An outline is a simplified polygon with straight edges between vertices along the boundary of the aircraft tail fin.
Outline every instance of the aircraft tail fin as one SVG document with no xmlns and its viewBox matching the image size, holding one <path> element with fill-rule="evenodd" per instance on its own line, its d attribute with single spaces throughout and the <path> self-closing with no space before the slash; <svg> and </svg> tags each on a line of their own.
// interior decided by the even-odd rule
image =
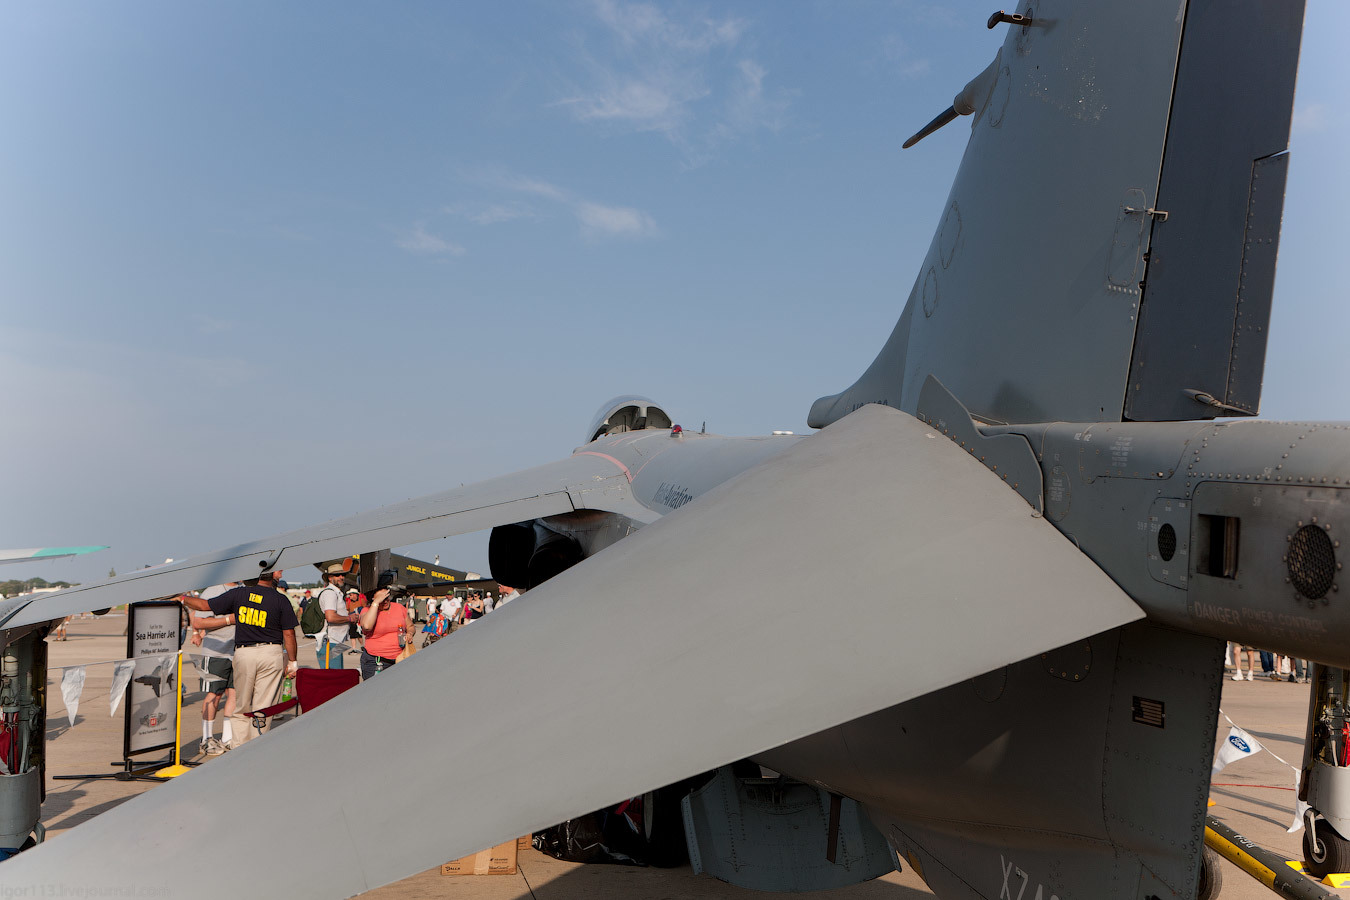
<svg viewBox="0 0 1350 900">
<path fill-rule="evenodd" d="M 978 77 L 958 97 L 973 109 L 972 133 L 940 223 L 899 321 L 877 358 L 852 387 L 814 403 L 808 422 L 820 428 L 866 403 L 882 403 L 913 413 L 927 376 L 936 376 L 979 418 L 991 422 L 1175 420 L 1257 412 L 1284 189 L 1284 173 L 1304 3 L 1264 0 L 1116 3 L 1023 0 L 1017 11 L 1031 20 L 1010 25 L 992 78 Z"/>
</svg>

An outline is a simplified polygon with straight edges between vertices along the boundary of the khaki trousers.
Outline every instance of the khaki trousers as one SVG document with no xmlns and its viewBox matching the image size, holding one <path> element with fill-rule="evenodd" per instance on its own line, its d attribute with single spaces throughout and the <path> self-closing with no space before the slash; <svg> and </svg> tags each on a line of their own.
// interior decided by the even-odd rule
<svg viewBox="0 0 1350 900">
<path fill-rule="evenodd" d="M 236 697 L 235 714 L 231 716 L 232 740 L 234 747 L 254 738 L 256 733 L 250 714 L 253 710 L 266 708 L 278 702 L 285 673 L 286 653 L 282 644 L 265 644 L 235 648 L 233 660 Z"/>
</svg>

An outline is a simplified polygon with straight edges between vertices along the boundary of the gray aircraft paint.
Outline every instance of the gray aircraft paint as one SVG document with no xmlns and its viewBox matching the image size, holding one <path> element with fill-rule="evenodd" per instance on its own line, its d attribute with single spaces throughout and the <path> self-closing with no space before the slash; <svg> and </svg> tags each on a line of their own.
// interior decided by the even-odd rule
<svg viewBox="0 0 1350 900">
<path fill-rule="evenodd" d="M 1157 205 L 1167 217 L 1150 217 L 1150 256 L 1127 392 L 1126 417 L 1139 422 L 1213 417 L 1224 404 L 1223 414 L 1256 414 L 1259 404 L 1288 158 L 1287 151 L 1303 9 L 1301 3 L 1272 4 L 1261 0 L 1190 0 L 1187 13 L 1186 48 L 1179 65 Z M 1206 405 L 1197 394 L 1213 398 Z"/>
<path fill-rule="evenodd" d="M 945 210 L 898 325 L 871 366 L 852 387 L 814 403 L 807 422 L 818 428 L 866 402 L 881 403 L 914 412 L 926 377 L 936 376 L 980 419 L 996 422 L 1157 420 L 1251 413 L 1258 403 L 1282 201 L 1284 157 L 1265 159 L 1286 149 L 1304 5 L 1245 0 L 1241 4 L 1155 0 L 1127 5 L 1023 1 L 1018 9 L 1033 16 L 1032 25 L 1008 27 L 997 80 L 971 122 L 971 136 Z M 1189 32 L 1175 112 L 1171 106 L 1184 12 Z M 1157 287 L 1148 257 L 1153 240 L 1161 240 Z M 1141 299 L 1148 314 L 1136 335 Z M 1195 400 L 1195 392 L 1231 409 Z"/>
<path fill-rule="evenodd" d="M 493 771 L 444 795 L 389 804 L 383 792 L 357 791 L 302 837 L 301 853 L 348 846 L 324 883 L 279 861 L 260 875 L 282 890 L 338 897 L 746 755 L 778 754 L 786 772 L 861 799 L 902 857 L 918 862 L 941 897 L 998 897 L 1007 878 L 1047 897 L 1192 895 L 1200 846 L 1194 808 L 1204 790 L 1217 693 L 1217 639 L 1231 635 L 1342 666 L 1350 663 L 1339 581 L 1294 571 L 1286 547 L 1303 534 L 1339 549 L 1350 442 L 1342 426 L 1250 423 L 1122 423 L 1145 256 L 1161 224 L 1156 211 L 1184 3 L 1044 2 L 1032 27 L 1010 27 L 942 220 L 891 341 L 855 386 L 812 407 L 811 423 L 838 425 L 803 440 L 693 440 L 656 432 L 611 436 L 552 466 L 208 557 L 127 580 L 0 609 L 10 625 L 33 624 L 141 591 L 171 593 L 263 565 L 289 565 L 533 518 L 615 517 L 596 532 L 626 537 L 441 646 L 293 724 L 185 778 L 128 803 L 4 868 L 7 885 L 118 881 L 152 854 L 168 886 L 210 897 L 186 859 L 186 834 L 156 832 L 147 845 L 143 818 L 184 821 L 219 791 L 237 799 L 221 829 L 242 831 L 248 805 L 274 801 L 293 763 L 337 742 L 337 718 L 379 714 L 409 747 L 427 743 L 488 760 L 519 785 L 508 804 L 491 788 Z M 451 730 L 430 721 L 406 683 L 471 671 L 503 684 L 519 702 L 504 708 L 473 697 Z M 1207 396 L 1252 401 L 1244 328 L 1262 316 L 1260 291 L 1240 296 L 1233 316 L 1193 339 L 1225 342 L 1230 393 Z M 597 707 L 559 709 L 531 687 L 561 668 L 630 672 Z M 1076 749 L 1105 761 L 1102 773 L 1068 766 L 1087 808 L 1047 776 L 1047 765 Z M 413 834 L 365 857 L 343 818 Z M 1271 266 L 1271 209 L 1242 202 L 1260 242 L 1241 262 Z M 983 706 L 948 739 L 952 691 L 973 694 Z M 1274 60 L 1296 57 L 1297 36 L 1278 29 L 1265 35 Z M 1165 728 L 1134 720 L 1135 699 L 1165 703 Z M 280 821 L 261 836 L 250 818 L 250 841 L 295 841 Z M 1153 762 L 1166 747 L 1188 763 L 1131 766 L 1127 752 Z M 735 599 L 685 590 L 690 571 Z M 388 743 L 372 730 L 351 749 L 361 757 Z M 819 616 L 818 596 L 844 594 L 836 615 Z M 894 735 L 895 722 L 930 738 L 922 744 Z M 1222 15 L 1225 8 L 1195 4 L 1193 15 Z M 1232 520 L 1232 541 L 1208 539 Z M 1115 630 L 1146 612 L 1154 623 Z M 932 420 L 867 406 L 882 402 Z M 1088 665 L 1086 682 L 1065 678 Z"/>
<path fill-rule="evenodd" d="M 374 680 L 204 768 L 111 810 L 60 839 L 4 863 L 6 884 L 77 885 L 134 881 L 153 858 L 157 881 L 197 897 L 230 896 L 232 884 L 202 882 L 190 848 L 199 838 L 191 829 L 137 829 L 138 821 L 190 821 L 206 797 L 228 794 L 232 802 L 212 806 L 220 834 L 248 832 L 250 842 L 322 853 L 333 865 L 296 868 L 290 855 L 255 858 L 249 870 L 279 895 L 345 896 L 404 877 L 442 861 L 892 705 L 1143 615 L 1135 605 L 996 476 L 929 427 L 898 411 L 870 406 L 743 473 Z M 297 831 L 289 819 L 254 815 L 275 802 L 300 758 L 311 780 L 343 780 L 351 760 L 387 751 L 392 734 L 406 747 L 435 745 L 445 754 L 483 760 L 475 777 L 389 804 L 387 784 L 358 779 Z M 468 693 L 457 704 L 455 722 L 428 715 L 416 685 L 469 679 L 494 683 L 494 692 Z M 609 685 L 562 705 L 538 686 L 565 669 L 579 682 Z M 846 615 L 819 616 L 819 597 L 836 591 L 838 572 L 852 572 Z M 371 853 L 365 835 L 396 830 L 401 838 Z M 718 592 L 688 590 L 691 578 L 719 585 Z M 358 718 L 379 727 L 352 729 Z M 502 802 L 505 782 L 516 800 Z"/>
<path fill-rule="evenodd" d="M 816 783 L 858 799 L 893 840 L 902 860 L 918 860 L 926 881 L 942 897 L 960 897 L 963 882 L 989 898 L 1000 897 L 1004 861 L 1028 874 L 1030 898 L 1043 883 L 1042 898 L 1117 900 L 1146 896 L 1144 869 L 1164 883 L 1167 896 L 1191 896 L 1198 876 L 1198 857 L 1189 846 L 1202 839 L 1207 797 L 1207 775 L 1213 747 L 1223 643 L 1141 622 L 1093 636 L 758 756 L 757 761 L 782 771 L 817 773 Z M 1139 784 L 1175 782 L 1178 792 L 1144 792 Z M 1167 727 L 1159 727 L 1138 707 L 1154 703 Z"/>
<path fill-rule="evenodd" d="M 1053 0 L 1035 5 L 1033 26 L 1008 28 L 998 80 L 971 124 L 971 137 L 934 238 L 909 296 L 905 315 L 875 361 L 852 388 L 814 404 L 808 423 L 816 428 L 869 401 L 915 411 L 924 379 L 936 375 L 976 416 L 997 422 L 1120 419 L 1134 334 L 1147 232 L 1135 226 L 1124 239 L 1122 227 L 1143 218 L 1123 213 L 1124 207 L 1151 207 L 1156 197 L 1181 28 L 1180 3 L 1170 0 L 1133 3 L 1126 14 L 1118 5 Z"/>
<path fill-rule="evenodd" d="M 0 627 L 15 628 L 80 612 L 200 589 L 216 584 L 256 577 L 261 571 L 309 564 L 361 553 L 375 547 L 394 547 L 489 528 L 504 521 L 517 521 L 585 509 L 601 509 L 621 514 L 643 523 L 657 516 L 634 500 L 622 467 L 598 455 L 578 455 L 513 475 L 388 506 L 355 516 L 249 543 L 37 598 L 18 598 L 0 603 Z"/>
</svg>

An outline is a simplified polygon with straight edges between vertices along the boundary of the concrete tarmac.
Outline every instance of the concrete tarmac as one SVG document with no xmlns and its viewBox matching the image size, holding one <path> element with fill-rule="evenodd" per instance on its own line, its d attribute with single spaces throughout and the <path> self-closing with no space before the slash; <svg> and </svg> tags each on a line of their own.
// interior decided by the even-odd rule
<svg viewBox="0 0 1350 900">
<path fill-rule="evenodd" d="M 50 776 L 65 774 L 108 774 L 118 771 L 123 743 L 123 710 L 109 716 L 110 665 L 89 665 L 75 724 L 72 728 L 60 696 L 60 667 L 125 658 L 125 616 L 114 613 L 101 618 L 71 619 L 66 642 L 50 641 L 48 700 L 48 783 L 42 818 L 50 840 L 59 841 L 62 833 L 156 785 L 152 783 L 106 779 L 54 780 Z M 1272 751 L 1295 766 L 1300 764 L 1309 686 L 1261 681 L 1236 683 L 1224 680 L 1223 710 L 1269 750 L 1228 766 L 1214 781 L 1211 814 L 1257 843 L 1292 860 L 1301 858 L 1301 833 L 1287 834 L 1294 810 L 1293 771 L 1273 758 Z M 631 900 L 692 900 L 765 896 L 694 874 L 689 868 L 663 869 L 565 863 L 530 849 L 521 853 L 516 875 L 442 876 L 437 867 L 363 895 L 380 900 L 417 900 L 448 897 L 469 900 L 578 900 L 600 898 Z M 860 886 L 812 895 L 833 900 L 917 900 L 933 896 L 907 865 L 905 869 Z M 197 753 L 201 727 L 201 693 L 193 690 L 185 696 L 181 752 L 185 761 L 212 764 Z M 1273 896 L 1269 890 L 1224 861 L 1221 900 L 1260 900 Z M 424 790 L 416 763 L 409 767 L 407 791 Z M 196 689 L 198 678 L 185 667 L 184 685 Z M 1230 726 L 1221 717 L 1216 742 L 1226 737 Z M 302 644 L 301 663 L 312 657 Z M 1350 890 L 1333 893 L 1350 897 Z"/>
</svg>

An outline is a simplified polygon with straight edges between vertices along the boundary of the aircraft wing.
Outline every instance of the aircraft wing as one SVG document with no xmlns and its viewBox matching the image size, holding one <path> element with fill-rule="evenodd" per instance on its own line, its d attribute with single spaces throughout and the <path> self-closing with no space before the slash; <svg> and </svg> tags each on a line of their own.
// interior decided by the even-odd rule
<svg viewBox="0 0 1350 900">
<path fill-rule="evenodd" d="M 597 509 L 620 513 L 645 524 L 658 516 L 632 498 L 628 475 L 616 464 L 597 454 L 577 454 L 572 457 L 512 475 L 387 506 L 351 517 L 120 576 L 114 579 L 39 596 L 23 605 L 0 606 L 0 627 L 13 628 L 93 610 L 168 596 L 213 585 L 255 577 L 264 569 L 286 568 L 349 556 L 379 548 L 398 547 L 580 509 Z"/>
<path fill-rule="evenodd" d="M 41 561 L 51 559 L 67 558 L 86 553 L 107 549 L 107 545 L 92 546 L 35 548 L 0 550 L 0 565 L 15 563 Z"/>
<path fill-rule="evenodd" d="M 235 896 L 233 882 L 200 877 L 201 815 L 208 810 L 212 847 L 246 865 L 250 881 L 279 896 L 346 897 L 426 868 L 1142 617 L 1138 606 L 1016 493 L 963 449 L 906 413 L 868 405 L 615 544 L 371 681 L 257 740 L 3 864 L 8 887 L 128 884 L 198 898 Z M 430 747 L 439 758 L 462 760 L 464 774 L 428 791 L 396 791 L 395 782 Z M 463 685 L 444 715 L 426 695 L 426 685 Z"/>
</svg>

